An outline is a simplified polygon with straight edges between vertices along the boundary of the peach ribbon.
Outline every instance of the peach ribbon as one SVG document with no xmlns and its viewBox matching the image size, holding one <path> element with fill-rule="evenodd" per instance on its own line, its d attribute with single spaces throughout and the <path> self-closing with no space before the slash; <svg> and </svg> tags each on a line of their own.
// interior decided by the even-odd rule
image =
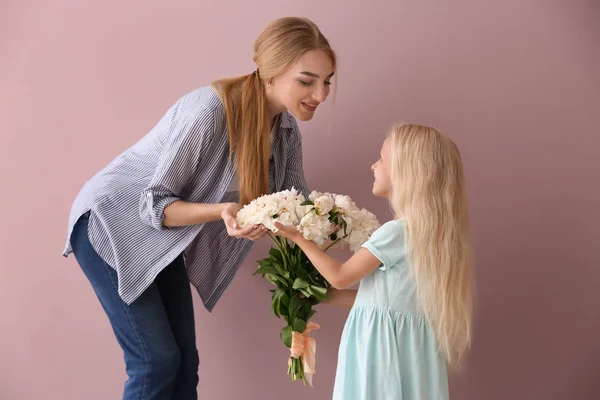
<svg viewBox="0 0 600 400">
<path fill-rule="evenodd" d="M 316 339 L 308 336 L 311 330 L 315 330 L 320 328 L 320 326 L 313 322 L 309 322 L 306 329 L 303 333 L 293 332 L 292 334 L 291 357 L 298 359 L 298 358 L 302 357 L 304 373 L 306 379 L 312 388 L 312 377 L 314 373 L 316 373 L 315 367 L 316 361 Z"/>
</svg>

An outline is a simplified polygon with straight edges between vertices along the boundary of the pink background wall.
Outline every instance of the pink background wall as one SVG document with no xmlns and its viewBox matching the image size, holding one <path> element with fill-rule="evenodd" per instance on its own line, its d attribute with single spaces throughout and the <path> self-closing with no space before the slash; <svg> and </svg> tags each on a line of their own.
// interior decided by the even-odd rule
<svg viewBox="0 0 600 400">
<path fill-rule="evenodd" d="M 0 399 L 119 399 L 125 377 L 121 352 L 100 306 L 74 259 L 61 258 L 70 203 L 84 181 L 122 150 L 139 139 L 180 95 L 222 76 L 252 72 L 252 41 L 267 22 L 283 15 L 305 15 L 318 23 L 339 54 L 338 98 L 333 115 L 325 107 L 311 123 L 303 123 L 307 179 L 314 188 L 347 193 L 385 219 L 388 215 L 386 204 L 370 196 L 371 165 L 386 131 L 397 119 L 434 125 L 455 139 L 461 148 L 466 165 L 477 250 L 477 311 L 474 347 L 464 374 L 450 380 L 453 399 L 600 399 L 600 253 L 599 125 L 596 119 L 600 113 L 600 4 L 596 1 L 376 1 L 349 6 L 344 0 L 288 2 L 271 0 L 171 1 L 169 6 L 149 6 L 147 1 L 2 1 L 0 8 L 0 158 L 2 227 L 0 231 Z M 277 336 L 281 323 L 269 313 L 269 285 L 251 274 L 267 246 L 265 241 L 254 250 L 213 314 L 206 313 L 195 295 L 201 383 L 200 399 L 330 399 L 339 340 L 346 314 L 323 307 L 315 319 L 324 325 L 318 333 L 318 373 L 313 390 L 287 381 L 286 352 Z"/>
</svg>

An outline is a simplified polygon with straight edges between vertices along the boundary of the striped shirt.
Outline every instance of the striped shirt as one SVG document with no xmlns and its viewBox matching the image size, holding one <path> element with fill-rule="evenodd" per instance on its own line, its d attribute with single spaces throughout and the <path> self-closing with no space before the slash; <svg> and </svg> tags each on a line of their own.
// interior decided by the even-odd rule
<svg viewBox="0 0 600 400">
<path fill-rule="evenodd" d="M 190 281 L 195 287 L 208 311 L 212 311 L 217 301 L 230 283 L 253 243 L 249 240 L 230 237 L 222 221 L 179 227 L 163 227 L 162 222 L 165 207 L 178 200 L 200 203 L 238 202 L 239 192 L 227 192 L 235 173 L 235 162 L 229 158 L 228 130 L 222 102 L 211 86 L 206 86 L 186 94 L 173 105 L 149 133 L 86 182 L 73 203 L 69 219 L 67 241 L 63 256 L 73 252 L 69 241 L 74 225 L 81 216 L 90 210 L 88 237 L 95 250 L 118 273 L 118 294 L 129 305 L 150 285 L 161 270 L 183 252 Z M 273 140 L 269 171 L 269 190 L 274 192 L 294 187 L 307 195 L 308 191 L 303 171 L 301 137 L 295 118 L 286 111 L 280 115 Z"/>
</svg>

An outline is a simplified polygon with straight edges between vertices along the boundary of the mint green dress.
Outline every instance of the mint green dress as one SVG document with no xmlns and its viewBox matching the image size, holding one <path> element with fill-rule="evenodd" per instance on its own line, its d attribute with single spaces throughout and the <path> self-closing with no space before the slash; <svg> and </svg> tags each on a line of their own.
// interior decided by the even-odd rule
<svg viewBox="0 0 600 400">
<path fill-rule="evenodd" d="M 409 273 L 406 261 L 405 222 L 401 219 L 391 221 L 380 227 L 363 246 L 382 262 L 382 266 L 361 281 L 355 303 L 351 310 L 343 331 L 339 352 L 333 399 L 338 400 L 440 400 L 449 398 L 446 364 L 437 348 L 433 330 L 428 324 L 417 302 L 415 284 Z"/>
</svg>

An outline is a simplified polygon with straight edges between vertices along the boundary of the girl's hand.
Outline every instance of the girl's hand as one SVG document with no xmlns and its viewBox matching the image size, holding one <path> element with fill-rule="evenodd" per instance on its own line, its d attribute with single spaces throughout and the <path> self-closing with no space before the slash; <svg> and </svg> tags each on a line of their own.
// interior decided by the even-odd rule
<svg viewBox="0 0 600 400">
<path fill-rule="evenodd" d="M 226 226 L 227 232 L 230 236 L 242 239 L 247 239 L 255 241 L 263 237 L 266 233 L 266 228 L 261 225 L 256 225 L 239 228 L 236 217 L 241 207 L 238 203 L 227 203 L 222 211 L 221 216 Z"/>
<path fill-rule="evenodd" d="M 297 243 L 298 240 L 303 237 L 301 233 L 297 230 L 295 226 L 285 225 L 282 224 L 278 222 L 275 222 L 274 225 L 279 231 L 276 234 L 276 235 L 284 237 L 288 239 Z"/>
</svg>

